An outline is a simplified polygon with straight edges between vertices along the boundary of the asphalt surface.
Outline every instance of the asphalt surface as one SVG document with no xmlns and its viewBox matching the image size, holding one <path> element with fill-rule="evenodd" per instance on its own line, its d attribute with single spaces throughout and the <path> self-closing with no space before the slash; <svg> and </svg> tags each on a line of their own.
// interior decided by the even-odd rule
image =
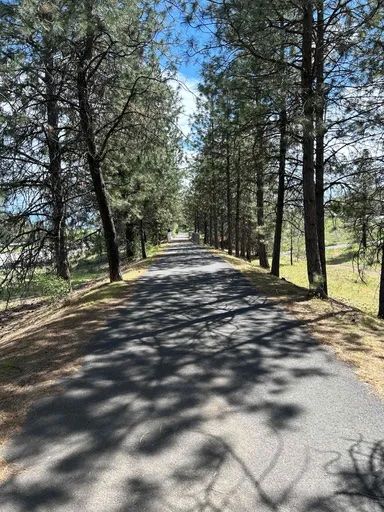
<svg viewBox="0 0 384 512">
<path fill-rule="evenodd" d="M 185 241 L 173 243 L 138 282 L 133 296 L 103 331 L 96 334 L 81 372 L 64 382 L 64 390 L 60 395 L 43 399 L 32 411 L 23 430 L 8 449 L 7 459 L 24 468 L 1 488 L 0 512 L 62 511 L 71 512 L 292 512 L 316 511 L 337 512 L 384 511 L 384 405 L 365 384 L 358 382 L 352 370 L 335 358 L 330 351 L 313 341 L 305 330 L 278 306 L 272 304 L 226 263 L 204 250 Z"/>
</svg>

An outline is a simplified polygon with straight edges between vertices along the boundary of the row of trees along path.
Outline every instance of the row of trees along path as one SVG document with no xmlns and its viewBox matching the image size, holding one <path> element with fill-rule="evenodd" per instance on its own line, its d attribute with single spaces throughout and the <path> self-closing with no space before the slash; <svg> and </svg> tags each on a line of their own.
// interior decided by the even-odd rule
<svg viewBox="0 0 384 512">
<path fill-rule="evenodd" d="M 254 2 L 243 0 L 229 0 L 225 2 L 209 2 L 191 10 L 190 17 L 204 28 L 214 29 L 214 34 L 204 49 L 209 56 L 203 68 L 203 81 L 200 87 L 199 110 L 195 120 L 194 141 L 197 156 L 191 166 L 192 184 L 189 207 L 196 230 L 204 232 L 205 241 L 247 258 L 258 256 L 262 267 L 269 268 L 266 245 L 273 239 L 271 273 L 279 277 L 283 229 L 300 231 L 303 222 L 308 279 L 311 291 L 322 298 L 328 294 L 325 236 L 326 216 L 341 216 L 359 247 L 359 260 L 381 260 L 381 283 L 379 295 L 379 316 L 384 317 L 383 189 L 382 66 L 376 59 L 383 20 L 383 11 L 380 2 L 366 0 L 358 3 L 338 1 L 334 2 L 305 0 L 295 4 L 281 0 Z"/>
</svg>

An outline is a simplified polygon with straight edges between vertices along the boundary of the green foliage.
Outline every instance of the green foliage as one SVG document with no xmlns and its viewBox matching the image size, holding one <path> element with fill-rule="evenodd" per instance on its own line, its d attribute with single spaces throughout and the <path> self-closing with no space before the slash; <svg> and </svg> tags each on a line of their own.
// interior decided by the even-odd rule
<svg viewBox="0 0 384 512">
<path fill-rule="evenodd" d="M 12 301 L 21 297 L 30 299 L 33 298 L 42 298 L 50 300 L 54 300 L 65 296 L 69 291 L 69 283 L 53 274 L 54 273 L 40 270 L 37 270 L 32 277 L 27 283 L 23 280 L 19 281 L 15 279 L 1 289 L 0 298 L 2 302 Z"/>
</svg>

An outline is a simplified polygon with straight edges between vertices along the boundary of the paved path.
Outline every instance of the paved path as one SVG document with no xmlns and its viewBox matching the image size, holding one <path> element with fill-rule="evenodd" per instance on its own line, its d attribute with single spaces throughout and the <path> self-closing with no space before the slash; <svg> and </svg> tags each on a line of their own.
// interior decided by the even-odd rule
<svg viewBox="0 0 384 512">
<path fill-rule="evenodd" d="M 1 489 L 0 512 L 64 511 L 71 512 L 250 512 L 289 511 L 364 512 L 384 510 L 384 482 L 383 467 L 384 407 L 344 364 L 337 362 L 330 352 L 317 344 L 286 314 L 259 295 L 239 273 L 203 249 L 181 241 L 173 243 L 139 282 L 133 298 L 91 345 L 82 371 L 67 381 L 62 395 L 45 399 L 36 406 L 24 429 L 9 450 L 9 458 L 26 468 Z"/>
</svg>

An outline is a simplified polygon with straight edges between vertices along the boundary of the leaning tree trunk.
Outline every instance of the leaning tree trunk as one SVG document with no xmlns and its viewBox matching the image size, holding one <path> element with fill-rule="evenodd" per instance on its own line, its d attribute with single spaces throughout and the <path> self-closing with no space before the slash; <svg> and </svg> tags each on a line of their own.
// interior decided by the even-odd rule
<svg viewBox="0 0 384 512">
<path fill-rule="evenodd" d="M 274 239 L 271 273 L 279 278 L 280 270 L 280 263 L 281 243 L 283 223 L 285 186 L 285 171 L 286 163 L 287 141 L 287 113 L 284 108 L 280 113 L 279 125 L 280 129 L 279 160 L 279 171 L 278 190 L 276 210 L 276 215 Z"/>
<path fill-rule="evenodd" d="M 50 183 L 52 206 L 52 234 L 54 249 L 54 257 L 56 272 L 57 276 L 67 281 L 71 280 L 68 262 L 68 258 L 66 234 L 64 188 L 64 182 L 62 172 L 61 151 L 61 147 L 59 139 L 59 110 L 55 84 L 54 71 L 53 50 L 48 38 L 45 42 L 47 46 L 45 61 L 45 72 L 44 77 L 46 97 L 46 101 L 47 127 L 45 131 L 48 149 L 49 162 L 48 167 Z"/>
<path fill-rule="evenodd" d="M 316 199 L 317 221 L 318 241 L 322 272 L 324 293 L 327 294 L 326 256 L 325 235 L 325 220 L 324 197 L 324 138 L 325 134 L 324 123 L 325 97 L 324 84 L 324 23 L 323 0 L 318 0 L 317 5 L 317 29 L 316 52 L 316 61 L 315 65 L 316 73 L 316 168 Z"/>
<path fill-rule="evenodd" d="M 123 280 L 120 269 L 120 261 L 117 237 L 114 223 L 101 166 L 100 157 L 97 152 L 91 109 L 89 102 L 89 95 L 87 79 L 87 66 L 92 55 L 93 36 L 87 36 L 86 49 L 82 58 L 79 64 L 77 75 L 77 90 L 79 106 L 80 122 L 81 131 L 87 150 L 87 160 L 100 215 L 102 223 L 109 267 L 110 282 Z"/>
<path fill-rule="evenodd" d="M 302 53 L 301 88 L 303 108 L 303 138 L 302 142 L 303 154 L 303 188 L 305 240 L 308 278 L 310 287 L 316 295 L 324 296 L 324 283 L 319 249 L 317 225 L 316 194 L 315 190 L 314 169 L 314 122 L 312 52 L 313 20 L 313 0 L 303 0 L 303 30 Z"/>
<path fill-rule="evenodd" d="M 384 319 L 384 239 L 382 242 L 381 250 L 382 254 L 381 269 L 380 288 L 379 295 L 379 304 L 378 317 L 382 319 Z"/>
</svg>

